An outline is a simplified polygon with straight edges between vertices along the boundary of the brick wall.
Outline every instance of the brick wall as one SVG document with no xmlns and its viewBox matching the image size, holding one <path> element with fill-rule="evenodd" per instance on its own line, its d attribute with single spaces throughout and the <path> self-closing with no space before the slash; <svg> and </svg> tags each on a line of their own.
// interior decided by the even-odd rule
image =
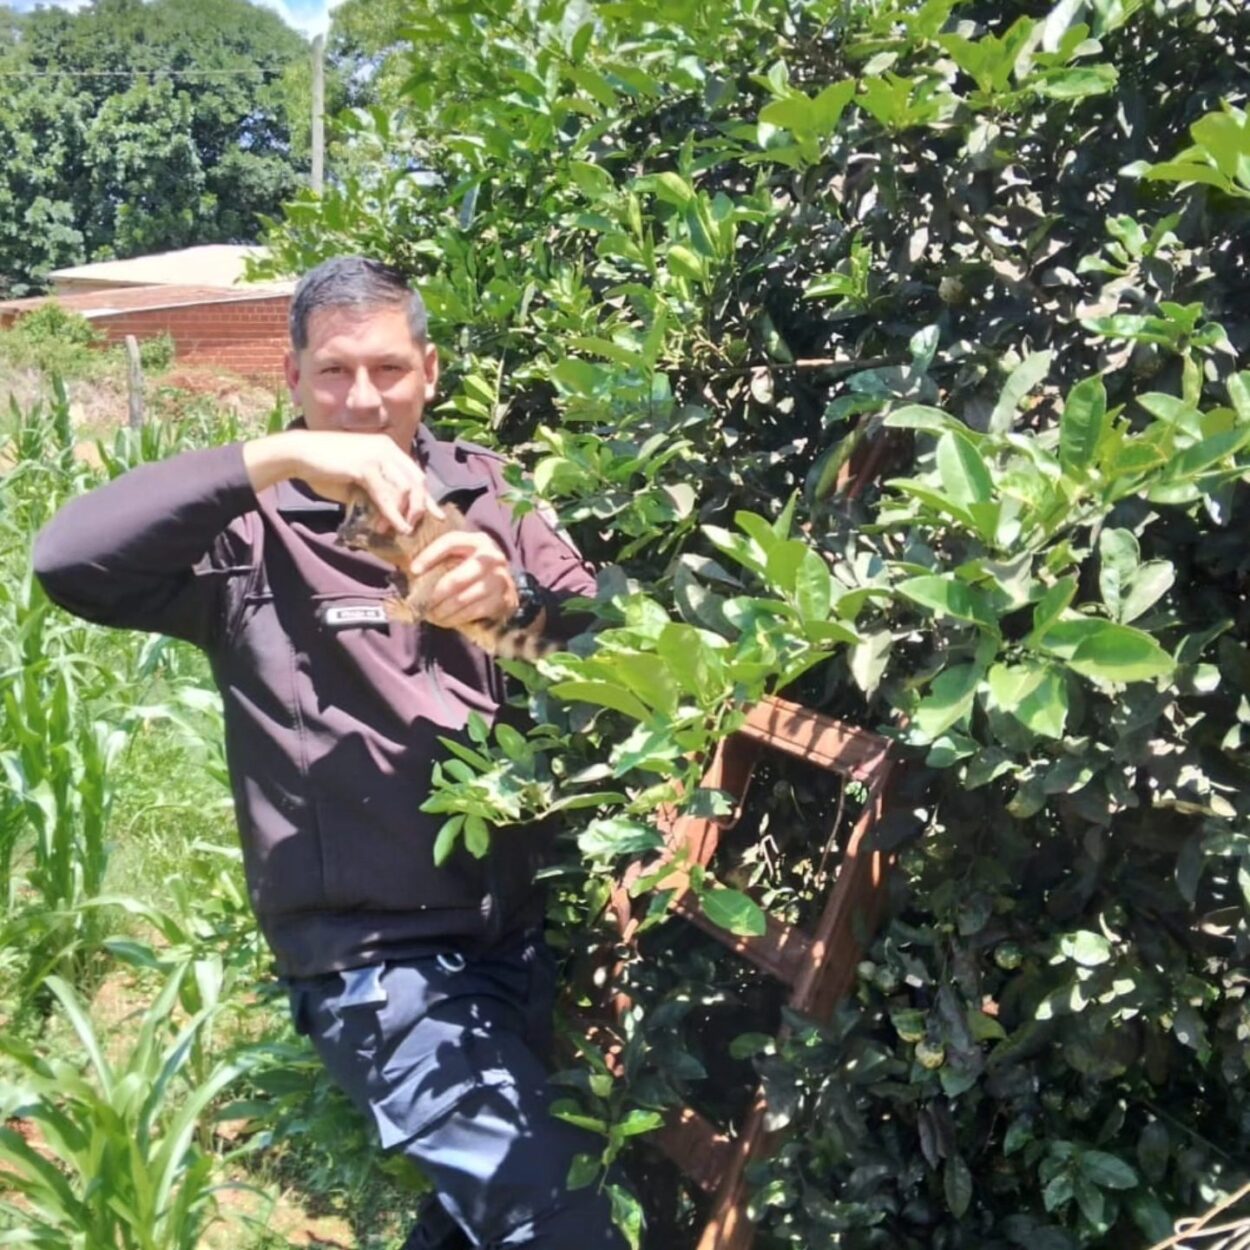
<svg viewBox="0 0 1250 1250">
<path fill-rule="evenodd" d="M 132 310 L 92 318 L 93 324 L 111 342 L 120 342 L 128 333 L 144 339 L 168 331 L 175 343 L 175 359 L 181 363 L 216 367 L 268 382 L 282 379 L 282 358 L 287 346 L 287 320 L 290 297 L 278 296 L 261 299 L 197 304 L 166 308 Z"/>
</svg>

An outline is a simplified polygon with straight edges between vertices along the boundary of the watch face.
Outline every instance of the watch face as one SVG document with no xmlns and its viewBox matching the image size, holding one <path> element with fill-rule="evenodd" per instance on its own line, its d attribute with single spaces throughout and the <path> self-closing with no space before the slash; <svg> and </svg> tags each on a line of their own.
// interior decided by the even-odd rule
<svg viewBox="0 0 1250 1250">
<path fill-rule="evenodd" d="M 542 607 L 542 598 L 537 584 L 532 575 L 527 572 L 520 572 L 515 577 L 518 599 L 518 607 L 511 622 L 518 627 L 530 624 L 538 615 Z"/>
</svg>

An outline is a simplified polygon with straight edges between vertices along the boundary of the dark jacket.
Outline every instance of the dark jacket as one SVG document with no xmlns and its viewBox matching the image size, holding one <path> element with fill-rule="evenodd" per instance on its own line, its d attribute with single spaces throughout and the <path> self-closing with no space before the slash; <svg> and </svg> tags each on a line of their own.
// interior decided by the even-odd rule
<svg viewBox="0 0 1250 1250">
<path fill-rule="evenodd" d="M 389 590 L 389 565 L 333 542 L 343 509 L 290 480 L 257 494 L 249 484 L 239 443 L 147 464 L 67 504 L 36 539 L 34 569 L 51 599 L 92 622 L 161 632 L 193 642 L 207 653 L 224 703 L 227 754 L 252 904 L 283 975 L 302 976 L 428 951 L 433 942 L 489 943 L 537 918 L 535 832 L 501 829 L 483 862 L 460 850 L 441 868 L 434 867 L 431 847 L 443 817 L 422 813 L 433 762 L 447 757 L 439 735 L 459 736 L 474 708 L 491 721 L 503 700 L 503 678 L 489 657 L 453 631 L 368 620 Z M 422 428 L 414 445 L 436 498 L 453 501 L 500 545 L 515 567 L 530 572 L 553 600 L 593 593 L 594 578 L 574 550 L 534 511 L 518 518 L 502 500 L 501 460 L 483 449 L 437 441 Z"/>
</svg>

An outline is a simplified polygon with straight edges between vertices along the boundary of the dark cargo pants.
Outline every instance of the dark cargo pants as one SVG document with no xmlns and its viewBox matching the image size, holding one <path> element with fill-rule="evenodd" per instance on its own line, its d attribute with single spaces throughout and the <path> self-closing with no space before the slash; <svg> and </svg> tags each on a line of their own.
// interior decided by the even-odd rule
<svg viewBox="0 0 1250 1250">
<path fill-rule="evenodd" d="M 332 1077 L 376 1126 L 383 1148 L 403 1151 L 432 1180 L 442 1205 L 476 1247 L 527 1247 L 533 1250 L 623 1250 L 624 1240 L 611 1224 L 608 1201 L 594 1186 L 570 1192 L 564 1183 L 574 1155 L 599 1152 L 602 1141 L 548 1114 L 552 1097 L 541 1058 L 549 1048 L 555 981 L 554 964 L 542 939 L 532 935 L 484 957 L 468 959 L 456 952 L 289 981 L 293 1016 L 298 1030 L 309 1036 Z"/>
</svg>

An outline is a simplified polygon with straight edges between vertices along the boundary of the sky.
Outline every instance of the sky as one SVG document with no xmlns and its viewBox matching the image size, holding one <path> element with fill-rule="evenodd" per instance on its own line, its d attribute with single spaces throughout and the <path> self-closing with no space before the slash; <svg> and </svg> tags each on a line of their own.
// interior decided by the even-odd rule
<svg viewBox="0 0 1250 1250">
<path fill-rule="evenodd" d="M 257 4 L 277 11 L 290 26 L 309 36 L 326 32 L 329 24 L 329 11 L 336 6 L 337 0 L 253 0 Z M 40 5 L 74 10 L 86 6 L 90 0 L 6 0 L 10 5 L 20 11 L 27 11 Z"/>
</svg>

